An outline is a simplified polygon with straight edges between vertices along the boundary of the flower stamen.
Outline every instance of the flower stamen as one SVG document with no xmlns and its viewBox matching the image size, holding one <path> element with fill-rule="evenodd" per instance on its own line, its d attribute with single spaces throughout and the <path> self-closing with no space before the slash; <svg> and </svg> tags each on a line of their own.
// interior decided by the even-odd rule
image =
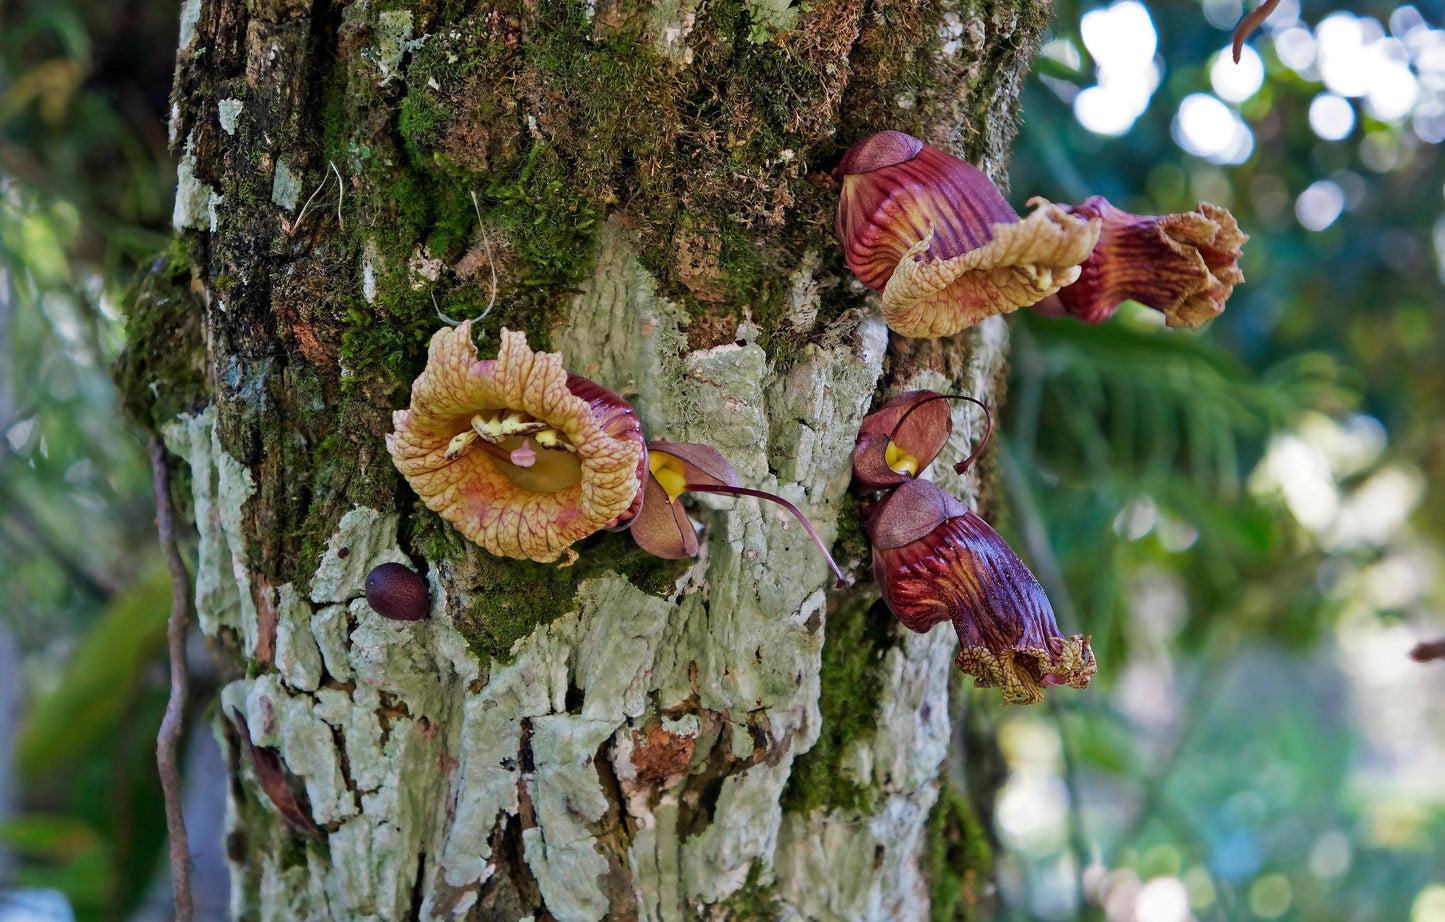
<svg viewBox="0 0 1445 922">
<path fill-rule="evenodd" d="M 896 442 L 890 442 L 885 449 L 885 460 L 890 469 L 900 474 L 912 477 L 916 477 L 921 469 L 921 465 L 916 457 L 900 448 Z"/>
</svg>

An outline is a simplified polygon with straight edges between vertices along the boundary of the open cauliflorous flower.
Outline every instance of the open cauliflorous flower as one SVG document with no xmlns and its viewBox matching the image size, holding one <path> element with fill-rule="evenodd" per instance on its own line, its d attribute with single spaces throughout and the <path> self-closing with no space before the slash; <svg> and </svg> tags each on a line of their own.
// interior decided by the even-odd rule
<svg viewBox="0 0 1445 922">
<path fill-rule="evenodd" d="M 471 340 L 470 322 L 437 331 L 431 340 L 426 368 L 413 384 L 410 407 L 393 415 L 395 432 L 386 438 L 394 463 L 423 501 L 470 539 L 495 555 L 551 562 L 566 554 L 568 564 L 578 556 L 569 545 L 601 529 L 614 526 L 637 514 L 647 456 L 640 424 L 631 406 L 609 390 L 563 369 L 560 354 L 531 351 L 524 333 L 502 330 L 498 358 L 480 361 Z"/>
<path fill-rule="evenodd" d="M 1079 268 L 1098 240 L 1099 223 L 1039 198 L 1029 200 L 1035 210 L 1021 220 L 989 178 L 973 166 L 901 132 L 884 131 L 850 148 L 836 170 L 843 185 L 835 227 L 851 268 L 865 285 L 882 293 L 881 308 L 889 327 L 904 336 L 948 336 L 985 318 L 1037 302 L 1078 278 Z"/>
<path fill-rule="evenodd" d="M 1201 202 L 1195 212 L 1159 216 L 1131 214 L 1115 207 L 1101 196 L 1093 196 L 1071 209 L 1074 214 L 1103 222 L 1099 242 L 1082 266 L 1079 279 L 1059 291 L 1057 297 L 1068 314 L 1085 322 L 1096 323 L 1110 318 L 1124 300 L 1134 300 L 1164 314 L 1168 325 L 1197 328 L 1222 312 L 1234 286 L 1245 281 L 1237 263 L 1247 239 L 1228 209 Z"/>
</svg>

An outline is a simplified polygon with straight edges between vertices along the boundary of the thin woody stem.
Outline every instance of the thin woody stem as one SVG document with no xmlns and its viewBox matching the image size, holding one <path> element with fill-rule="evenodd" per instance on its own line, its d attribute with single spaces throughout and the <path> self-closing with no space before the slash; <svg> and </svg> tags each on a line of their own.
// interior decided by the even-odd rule
<svg viewBox="0 0 1445 922">
<path fill-rule="evenodd" d="M 791 503 L 779 496 L 762 491 L 741 487 L 687 483 L 683 489 L 687 492 L 697 492 L 748 496 L 771 501 L 785 508 L 798 520 L 825 558 L 838 580 L 835 588 L 848 588 L 853 582 L 844 576 L 827 548 L 807 518 Z"/>
<path fill-rule="evenodd" d="M 960 475 L 966 472 L 985 449 L 993 431 L 993 419 L 987 404 L 971 396 L 959 394 L 937 394 L 918 401 L 903 414 L 890 432 L 890 440 L 895 439 L 897 433 L 909 416 L 915 411 L 926 404 L 938 400 L 965 400 L 978 406 L 984 411 L 986 420 L 986 432 L 972 453 L 962 461 L 953 465 L 954 471 Z"/>
<path fill-rule="evenodd" d="M 1419 662 L 1426 662 L 1434 660 L 1445 659 L 1445 639 L 1418 643 L 1410 652 L 1411 658 Z"/>
<path fill-rule="evenodd" d="M 192 922 L 193 906 L 189 875 L 190 864 L 188 839 L 182 807 L 182 787 L 178 759 L 179 744 L 188 694 L 188 676 L 186 660 L 186 637 L 194 612 L 190 576 L 176 542 L 169 465 L 161 437 L 154 435 L 149 444 L 160 543 L 172 584 L 172 606 L 167 630 L 170 664 L 170 696 L 157 738 L 157 766 L 163 789 L 176 922 Z"/>
<path fill-rule="evenodd" d="M 1241 18 L 1233 34 L 1232 49 L 1232 57 L 1235 64 L 1240 62 L 1243 46 L 1252 32 L 1266 21 L 1273 11 L 1279 5 L 1280 0 L 1263 0 L 1256 9 Z"/>
</svg>

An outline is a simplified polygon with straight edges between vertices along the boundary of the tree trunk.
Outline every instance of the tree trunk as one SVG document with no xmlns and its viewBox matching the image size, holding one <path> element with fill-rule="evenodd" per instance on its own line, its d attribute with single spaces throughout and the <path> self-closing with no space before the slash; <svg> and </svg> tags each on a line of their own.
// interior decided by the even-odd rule
<svg viewBox="0 0 1445 922">
<path fill-rule="evenodd" d="M 135 300 L 122 378 L 130 407 L 158 427 L 191 474 L 186 488 L 199 533 L 196 592 L 202 630 L 234 671 L 219 707 L 233 773 L 228 816 L 233 913 L 241 919 L 678 919 L 695 917 L 924 918 L 930 909 L 927 830 L 950 740 L 951 632 L 911 635 L 892 622 L 866 578 L 868 553 L 849 492 L 850 452 L 860 417 L 891 391 L 929 385 L 997 399 L 1008 338 L 1000 317 L 945 342 L 893 341 L 830 237 L 836 191 L 826 172 L 849 144 L 883 127 L 910 131 L 1000 174 L 1019 80 L 1047 13 L 1039 0 L 893 3 L 688 0 L 486 3 L 433 0 L 191 0 L 184 6 L 171 132 L 181 159 L 176 244 Z M 698 561 L 662 562 L 639 551 L 625 532 L 584 539 L 572 568 L 491 558 L 423 506 L 393 468 L 383 442 L 441 320 L 479 315 L 495 291 L 495 308 L 477 325 L 481 357 L 492 355 L 504 324 L 631 401 L 650 437 L 713 444 L 749 487 L 773 490 L 799 505 L 864 584 L 840 592 L 797 525 L 767 504 L 705 496 L 694 513 L 707 525 Z M 431 618 L 412 624 L 381 619 L 361 597 L 367 572 L 384 560 L 409 564 L 429 580 Z M 978 415 L 956 411 L 958 456 L 981 430 Z M 944 486 L 976 501 L 979 486 L 943 470 Z"/>
</svg>

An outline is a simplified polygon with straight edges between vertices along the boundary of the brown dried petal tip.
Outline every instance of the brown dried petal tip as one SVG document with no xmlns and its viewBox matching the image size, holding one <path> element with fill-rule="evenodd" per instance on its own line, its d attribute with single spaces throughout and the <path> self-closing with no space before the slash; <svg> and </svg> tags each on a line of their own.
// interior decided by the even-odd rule
<svg viewBox="0 0 1445 922">
<path fill-rule="evenodd" d="M 909 629 L 923 633 L 941 621 L 952 620 L 960 642 L 956 666 L 974 677 L 976 687 L 1002 687 L 1004 704 L 1024 704 L 1042 702 L 1042 688 L 1065 685 L 1084 689 L 1097 669 L 1087 636 L 1079 634 L 1066 638 L 1060 635 L 1052 608 L 1036 579 L 1014 552 L 989 525 L 931 482 L 919 480 L 903 484 L 883 503 L 870 523 L 875 578 L 890 609 Z"/>
<path fill-rule="evenodd" d="M 883 132 L 855 145 L 838 165 L 843 187 L 835 226 L 849 265 L 865 285 L 882 293 L 881 307 L 891 329 L 907 336 L 947 336 L 990 316 L 1032 304 L 1077 278 L 1077 267 L 1088 256 L 1098 237 L 1097 223 L 1074 215 L 1041 199 L 1030 200 L 1037 208 L 1022 222 L 989 178 L 973 166 L 900 132 Z"/>
<path fill-rule="evenodd" d="M 1096 323 L 1110 318 L 1124 300 L 1134 300 L 1165 314 L 1167 325 L 1197 328 L 1222 312 L 1234 286 L 1245 281 L 1237 263 L 1243 243 L 1249 240 L 1227 209 L 1201 202 L 1195 212 L 1157 216 L 1137 216 L 1118 209 L 1101 196 L 1093 196 L 1074 208 L 1072 213 L 1103 222 L 1098 246 L 1084 263 L 1078 281 L 1062 289 L 1057 296 L 1068 313 L 1083 322 Z"/>
</svg>

